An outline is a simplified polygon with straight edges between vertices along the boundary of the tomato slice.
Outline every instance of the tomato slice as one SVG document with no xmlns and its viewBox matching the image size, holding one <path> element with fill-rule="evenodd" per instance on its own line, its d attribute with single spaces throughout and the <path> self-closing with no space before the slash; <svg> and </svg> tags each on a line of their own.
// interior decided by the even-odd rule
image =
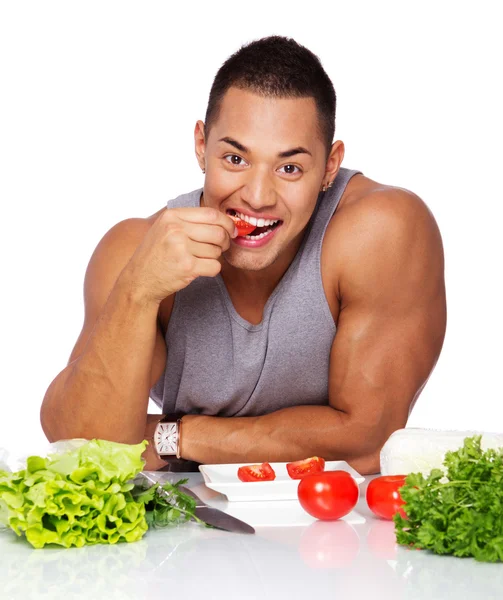
<svg viewBox="0 0 503 600">
<path fill-rule="evenodd" d="M 286 466 L 288 473 L 291 479 L 301 479 L 307 475 L 324 471 L 325 463 L 325 459 L 315 456 L 313 457 L 289 463 Z"/>
<path fill-rule="evenodd" d="M 238 231 L 238 236 L 244 236 L 252 232 L 257 227 L 245 221 L 234 215 L 229 215 L 232 220 L 233 220 Z"/>
<path fill-rule="evenodd" d="M 276 476 L 275 472 L 272 467 L 268 462 L 260 464 L 243 466 L 238 468 L 238 477 L 241 481 L 245 482 L 268 481 L 274 480 Z"/>
<path fill-rule="evenodd" d="M 389 475 L 387 476 L 381 476 L 371 480 L 367 487 L 366 496 L 367 503 L 371 511 L 378 516 L 385 519 L 392 519 L 395 513 L 399 513 L 404 518 L 408 518 L 402 507 L 405 503 L 400 495 L 399 490 L 405 483 L 406 475 Z"/>
</svg>

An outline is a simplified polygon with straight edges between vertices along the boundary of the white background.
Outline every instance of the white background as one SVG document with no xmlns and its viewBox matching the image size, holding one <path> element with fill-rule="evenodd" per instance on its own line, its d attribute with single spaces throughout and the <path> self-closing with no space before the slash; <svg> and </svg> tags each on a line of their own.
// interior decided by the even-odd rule
<svg viewBox="0 0 503 600">
<path fill-rule="evenodd" d="M 448 300 L 448 329 L 442 356 L 409 421 L 409 426 L 503 431 L 501 386 L 503 321 L 501 288 L 503 245 L 500 220 L 503 123 L 501 77 L 502 37 L 497 11 L 500 2 L 247 2 L 191 3 L 106 1 L 0 2 L 0 73 L 1 329 L 0 445 L 14 454 L 46 446 L 39 422 L 39 410 L 46 388 L 66 363 L 83 321 L 82 282 L 89 257 L 101 237 L 114 223 L 132 216 L 145 217 L 160 209 L 167 200 L 204 184 L 193 150 L 193 130 L 197 119 L 203 119 L 212 79 L 224 60 L 246 42 L 271 34 L 288 35 L 318 54 L 338 94 L 336 139 L 344 140 L 346 147 L 345 167 L 359 169 L 375 180 L 411 189 L 426 201 L 439 223 L 445 245 Z"/>
</svg>

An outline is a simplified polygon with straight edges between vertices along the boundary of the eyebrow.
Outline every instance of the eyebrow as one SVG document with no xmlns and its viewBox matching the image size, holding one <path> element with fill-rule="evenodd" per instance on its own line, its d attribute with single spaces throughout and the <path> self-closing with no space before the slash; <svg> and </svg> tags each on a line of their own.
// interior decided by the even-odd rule
<svg viewBox="0 0 503 600">
<path fill-rule="evenodd" d="M 299 146 L 300 147 L 293 148 L 289 150 L 277 153 L 278 158 L 288 158 L 295 155 L 300 154 L 307 154 L 312 157 L 312 154 L 306 148 Z M 249 153 L 249 149 L 237 141 L 229 137 L 225 137 L 218 140 L 221 142 L 224 142 L 231 145 L 240 151 L 244 153 Z"/>
</svg>

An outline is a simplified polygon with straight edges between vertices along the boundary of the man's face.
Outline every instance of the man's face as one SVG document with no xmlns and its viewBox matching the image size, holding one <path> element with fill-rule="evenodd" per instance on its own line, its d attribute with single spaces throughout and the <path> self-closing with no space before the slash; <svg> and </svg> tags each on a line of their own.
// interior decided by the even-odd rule
<svg viewBox="0 0 503 600">
<path fill-rule="evenodd" d="M 280 257 L 290 262 L 298 249 L 305 228 L 315 207 L 326 165 L 325 147 L 318 134 L 318 119 L 315 102 L 312 98 L 290 99 L 265 98 L 244 90 L 230 88 L 223 99 L 219 117 L 205 142 L 206 175 L 203 196 L 203 205 L 214 207 L 225 213 L 238 215 L 247 219 L 265 219 L 254 223 L 261 227 L 251 233 L 249 237 L 239 237 L 232 240 L 229 250 L 224 253 L 225 261 L 237 268 L 256 271 L 267 268 Z M 289 156 L 279 156 L 288 152 Z"/>
</svg>

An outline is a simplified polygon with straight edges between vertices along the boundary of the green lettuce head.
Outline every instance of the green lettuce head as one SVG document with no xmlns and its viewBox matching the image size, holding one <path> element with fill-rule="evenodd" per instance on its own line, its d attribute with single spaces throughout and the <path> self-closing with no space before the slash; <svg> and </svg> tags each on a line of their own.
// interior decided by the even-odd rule
<svg viewBox="0 0 503 600">
<path fill-rule="evenodd" d="M 75 546 L 80 547 L 86 544 L 128 542 L 139 540 L 147 530 L 144 504 L 136 502 L 131 493 L 134 484 L 128 483 L 144 466 L 142 456 L 147 444 L 146 440 L 136 446 L 101 440 L 92 440 L 71 451 L 43 458 L 36 456 L 28 457 L 25 469 L 14 473 L 0 472 L 0 519 L 19 535 L 24 534 L 33 547 L 42 548 L 46 544 L 58 544 L 66 547 Z"/>
</svg>

